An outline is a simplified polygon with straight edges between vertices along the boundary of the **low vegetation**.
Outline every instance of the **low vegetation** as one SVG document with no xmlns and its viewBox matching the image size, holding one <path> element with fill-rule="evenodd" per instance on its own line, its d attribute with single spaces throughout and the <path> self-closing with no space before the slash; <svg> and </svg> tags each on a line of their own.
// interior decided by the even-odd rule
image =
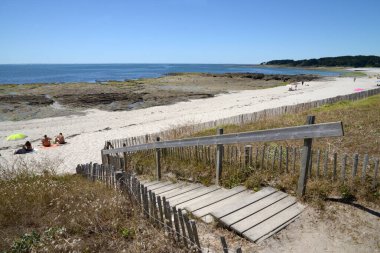
<svg viewBox="0 0 380 253">
<path fill-rule="evenodd" d="M 261 64 L 272 65 L 282 65 L 298 67 L 334 67 L 338 66 L 343 67 L 380 67 L 380 56 L 365 56 L 359 55 L 357 56 L 347 56 L 331 57 L 327 57 L 316 59 L 291 60 L 290 59 L 282 60 L 273 60 Z"/>
<path fill-rule="evenodd" d="M 131 203 L 123 194 L 100 183 L 94 183 L 76 175 L 57 175 L 53 170 L 47 169 L 34 170 L 28 169 L 5 171 L 6 167 L 0 167 L 0 252 L 183 252 L 181 248 L 176 248 L 163 234 L 147 222 L 131 207 Z"/>
</svg>

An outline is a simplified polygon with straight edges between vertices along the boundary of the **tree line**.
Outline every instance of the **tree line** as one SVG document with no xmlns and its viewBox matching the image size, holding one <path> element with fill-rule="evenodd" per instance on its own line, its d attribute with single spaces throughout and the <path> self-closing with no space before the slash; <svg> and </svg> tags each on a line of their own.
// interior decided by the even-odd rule
<svg viewBox="0 0 380 253">
<path fill-rule="evenodd" d="M 289 59 L 279 60 L 274 60 L 262 63 L 260 65 L 284 65 L 298 67 L 380 67 L 380 56 L 364 56 L 360 55 L 358 56 L 349 56 L 329 57 L 325 57 L 317 59 L 313 59 L 293 60 Z"/>
</svg>

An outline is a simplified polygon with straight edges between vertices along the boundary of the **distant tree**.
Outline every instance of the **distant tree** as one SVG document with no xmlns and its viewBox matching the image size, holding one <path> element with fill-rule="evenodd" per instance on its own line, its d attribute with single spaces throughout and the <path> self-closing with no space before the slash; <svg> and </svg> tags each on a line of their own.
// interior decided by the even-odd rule
<svg viewBox="0 0 380 253">
<path fill-rule="evenodd" d="M 347 56 L 331 57 L 327 57 L 316 59 L 307 59 L 294 61 L 289 59 L 281 60 L 273 60 L 261 64 L 270 65 L 281 65 L 307 67 L 321 67 L 325 66 L 330 67 L 338 66 L 345 67 L 380 67 L 380 56 L 365 56 L 359 55 L 357 56 Z"/>
</svg>

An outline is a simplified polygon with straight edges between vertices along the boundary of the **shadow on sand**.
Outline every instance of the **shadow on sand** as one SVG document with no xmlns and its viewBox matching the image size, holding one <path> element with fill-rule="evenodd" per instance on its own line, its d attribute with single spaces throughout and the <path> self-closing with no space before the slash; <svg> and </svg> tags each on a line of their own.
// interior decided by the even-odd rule
<svg viewBox="0 0 380 253">
<path fill-rule="evenodd" d="M 364 211 L 380 218 L 380 212 L 373 210 L 363 206 L 363 205 L 356 203 L 354 203 L 354 199 L 336 198 L 327 198 L 326 200 L 328 201 L 337 202 L 349 205 L 355 207 Z"/>
</svg>

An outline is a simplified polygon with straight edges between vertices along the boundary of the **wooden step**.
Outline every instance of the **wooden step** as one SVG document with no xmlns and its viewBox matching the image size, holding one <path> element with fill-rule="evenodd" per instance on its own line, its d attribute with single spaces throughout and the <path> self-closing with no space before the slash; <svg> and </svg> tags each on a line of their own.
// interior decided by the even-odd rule
<svg viewBox="0 0 380 253">
<path fill-rule="evenodd" d="M 264 221 L 258 225 L 244 232 L 243 236 L 253 242 L 256 242 L 260 240 L 263 240 L 282 229 L 296 218 L 303 210 L 304 206 L 298 203 L 297 203 L 283 210 L 279 213 Z"/>
<path fill-rule="evenodd" d="M 273 216 L 292 205 L 296 203 L 296 199 L 294 197 L 286 196 L 282 199 L 251 215 L 243 219 L 238 222 L 231 225 L 230 227 L 234 230 L 241 234 L 251 228 L 252 228 L 257 225 L 269 218 Z"/>
</svg>

